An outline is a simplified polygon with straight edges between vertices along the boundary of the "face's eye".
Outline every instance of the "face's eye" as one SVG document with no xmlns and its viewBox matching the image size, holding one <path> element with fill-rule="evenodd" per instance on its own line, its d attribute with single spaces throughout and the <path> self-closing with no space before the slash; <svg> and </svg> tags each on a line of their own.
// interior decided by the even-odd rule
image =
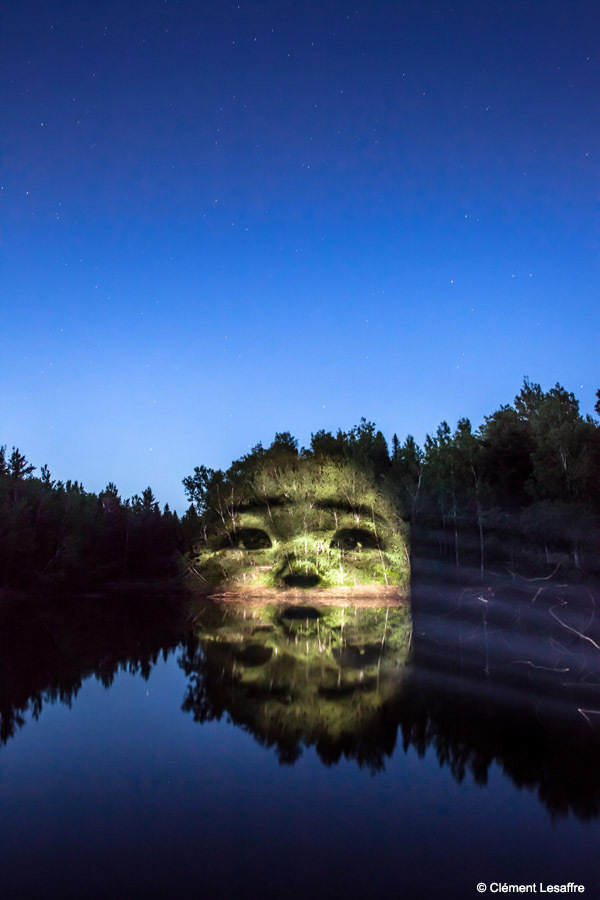
<svg viewBox="0 0 600 900">
<path fill-rule="evenodd" d="M 338 530 L 334 535 L 331 541 L 331 547 L 335 549 L 350 551 L 369 550 L 375 550 L 381 548 L 375 535 L 367 530 L 358 528 L 344 528 Z"/>
<path fill-rule="evenodd" d="M 272 544 L 270 537 L 264 530 L 256 528 L 241 528 L 230 534 L 231 543 L 229 545 L 240 549 L 253 550 L 259 550 L 271 548 Z"/>
</svg>

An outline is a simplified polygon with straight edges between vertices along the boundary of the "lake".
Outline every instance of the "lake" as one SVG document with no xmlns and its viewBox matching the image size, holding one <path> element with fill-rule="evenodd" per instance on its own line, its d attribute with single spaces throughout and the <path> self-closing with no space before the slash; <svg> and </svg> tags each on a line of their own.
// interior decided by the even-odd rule
<svg viewBox="0 0 600 900">
<path fill-rule="evenodd" d="M 74 598 L 52 607 L 32 601 L 4 616 L 0 638 L 0 866 L 3 896 L 13 898 L 169 897 L 185 893 L 209 898 L 250 897 L 475 897 L 482 882 L 489 893 L 503 893 L 501 885 L 531 885 L 541 894 L 550 885 L 582 884 L 588 897 L 600 890 L 600 642 L 595 591 L 582 586 L 491 577 L 484 585 L 431 564 L 415 566 L 410 604 L 355 598 L 347 607 L 307 603 L 180 603 L 150 597 Z"/>
</svg>

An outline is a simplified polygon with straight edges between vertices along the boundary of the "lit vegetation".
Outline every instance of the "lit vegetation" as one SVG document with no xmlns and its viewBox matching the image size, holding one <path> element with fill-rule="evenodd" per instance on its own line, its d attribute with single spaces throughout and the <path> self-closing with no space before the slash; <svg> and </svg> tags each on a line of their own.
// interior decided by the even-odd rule
<svg viewBox="0 0 600 900">
<path fill-rule="evenodd" d="M 409 556 L 406 527 L 394 507 L 377 487 L 370 473 L 344 460 L 265 452 L 244 460 L 245 465 L 223 479 L 213 479 L 204 501 L 203 534 L 190 555 L 190 561 L 202 584 L 223 585 L 229 588 L 280 589 L 292 588 L 341 589 L 377 585 L 407 589 L 409 580 Z"/>
</svg>

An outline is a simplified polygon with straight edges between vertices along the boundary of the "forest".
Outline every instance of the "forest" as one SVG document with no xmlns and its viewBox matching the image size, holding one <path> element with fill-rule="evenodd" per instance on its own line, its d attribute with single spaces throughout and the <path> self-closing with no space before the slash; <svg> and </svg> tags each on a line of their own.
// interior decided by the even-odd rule
<svg viewBox="0 0 600 900">
<path fill-rule="evenodd" d="M 54 481 L 46 466 L 42 466 L 38 476 L 34 475 L 35 468 L 16 447 L 9 456 L 5 447 L 0 447 L 0 588 L 42 588 L 78 591 L 84 587 L 142 580 L 162 579 L 173 574 L 179 527 L 179 518 L 166 507 L 161 511 L 150 487 L 139 496 L 124 500 L 119 495 L 117 487 L 110 482 L 100 494 L 89 493 L 78 481 Z"/>
<path fill-rule="evenodd" d="M 276 488 L 285 490 L 285 474 L 298 469 L 321 473 L 350 468 L 356 474 L 354 504 L 360 504 L 361 484 L 388 505 L 410 534 L 411 556 L 444 559 L 457 567 L 472 567 L 482 573 L 491 567 L 578 580 L 599 575 L 598 548 L 600 534 L 600 422 L 580 412 L 578 399 L 558 384 L 547 391 L 526 378 L 513 403 L 499 407 L 475 430 L 468 418 L 459 419 L 453 431 L 445 421 L 419 446 L 409 433 L 402 443 L 394 433 L 390 445 L 374 423 L 363 418 L 351 431 L 312 433 L 310 446 L 303 449 L 289 432 L 278 433 L 268 448 L 259 444 L 224 471 L 200 465 L 182 481 L 190 506 L 181 518 L 166 505 L 162 511 L 150 487 L 132 498 L 123 499 L 112 482 L 99 494 L 89 492 L 77 481 L 54 481 L 46 465 L 37 470 L 19 449 L 0 448 L 0 588 L 80 590 L 128 582 L 154 582 L 180 578 L 204 547 L 218 548 L 215 535 L 231 540 L 240 512 L 248 501 L 248 484 L 256 494 L 258 477 L 271 479 L 270 487 L 263 489 L 266 501 Z M 341 528 L 339 541 L 353 548 L 361 538 L 349 529 Z M 246 527 L 245 541 L 261 540 L 258 528 Z M 600 416 L 600 390 L 595 410 Z"/>
</svg>

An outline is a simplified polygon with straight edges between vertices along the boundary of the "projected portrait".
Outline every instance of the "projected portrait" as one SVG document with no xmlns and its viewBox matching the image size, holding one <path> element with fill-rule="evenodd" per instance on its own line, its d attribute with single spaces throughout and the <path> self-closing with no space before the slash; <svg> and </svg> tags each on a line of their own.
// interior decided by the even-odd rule
<svg viewBox="0 0 600 900">
<path fill-rule="evenodd" d="M 311 589 L 320 590 L 374 586 L 408 588 L 409 574 L 408 540 L 406 527 L 391 503 L 376 486 L 371 476 L 346 462 L 300 457 L 277 466 L 270 461 L 257 465 L 251 473 L 244 473 L 237 481 L 229 479 L 211 488 L 210 507 L 204 538 L 194 549 L 193 568 L 206 585 L 218 585 L 233 589 Z"/>
</svg>

